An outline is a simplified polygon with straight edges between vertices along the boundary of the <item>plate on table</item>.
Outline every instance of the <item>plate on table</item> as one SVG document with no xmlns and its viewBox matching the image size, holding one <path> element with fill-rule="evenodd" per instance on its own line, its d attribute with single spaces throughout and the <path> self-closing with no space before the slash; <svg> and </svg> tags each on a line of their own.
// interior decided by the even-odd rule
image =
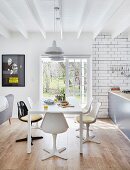
<svg viewBox="0 0 130 170">
<path fill-rule="evenodd" d="M 54 100 L 50 99 L 46 99 L 48 100 L 44 100 L 44 103 L 49 105 L 53 105 L 54 104 Z"/>
<path fill-rule="evenodd" d="M 63 107 L 61 108 L 74 107 L 72 104 L 71 106 L 68 101 L 63 101 L 59 103 L 58 106 Z"/>
<path fill-rule="evenodd" d="M 69 102 L 67 101 L 63 101 L 59 104 L 61 104 L 61 106 L 65 106 L 69 105 Z"/>
</svg>

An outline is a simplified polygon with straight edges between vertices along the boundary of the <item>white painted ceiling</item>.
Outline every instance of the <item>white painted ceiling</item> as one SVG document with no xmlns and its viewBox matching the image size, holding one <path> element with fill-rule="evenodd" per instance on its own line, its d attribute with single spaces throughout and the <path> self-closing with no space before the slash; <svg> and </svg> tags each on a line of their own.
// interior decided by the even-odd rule
<svg viewBox="0 0 130 170">
<path fill-rule="evenodd" d="M 110 32 L 113 38 L 117 36 L 121 33 L 129 30 L 130 26 L 130 0 L 55 0 L 55 6 L 54 4 L 54 0 L 0 0 L 0 34 L 8 38 L 11 32 L 20 32 L 23 36 L 27 38 L 29 32 L 38 32 L 42 34 L 45 39 L 47 32 L 54 32 L 54 6 L 60 7 L 60 12 L 56 15 L 61 18 L 57 22 L 55 19 L 55 31 L 60 33 L 61 35 L 65 32 L 73 32 L 77 33 L 77 37 L 78 39 L 83 32 L 89 32 L 93 33 L 94 38 L 101 32 Z"/>
</svg>

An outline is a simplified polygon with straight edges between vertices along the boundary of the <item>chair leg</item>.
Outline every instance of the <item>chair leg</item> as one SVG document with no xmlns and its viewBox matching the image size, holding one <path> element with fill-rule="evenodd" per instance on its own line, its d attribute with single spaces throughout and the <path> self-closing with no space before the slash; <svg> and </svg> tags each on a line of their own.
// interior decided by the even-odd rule
<svg viewBox="0 0 130 170">
<path fill-rule="evenodd" d="M 89 138 L 94 138 L 96 136 L 94 135 L 90 136 L 89 133 L 90 131 L 94 131 L 92 130 L 90 130 L 88 126 L 87 128 L 87 123 L 86 126 L 83 126 L 83 129 L 86 130 L 86 137 L 87 138 L 83 137 L 83 141 L 88 138 L 89 135 Z M 80 138 L 80 136 L 78 135 L 75 137 Z M 78 130 L 78 129 L 77 128 L 77 130 Z"/>
<path fill-rule="evenodd" d="M 58 149 L 58 152 L 61 153 L 67 149 L 64 147 L 60 149 Z M 48 149 L 43 149 L 44 151 L 50 154 L 52 153 L 52 151 Z"/>
<path fill-rule="evenodd" d="M 67 158 L 60 155 L 61 154 L 55 153 L 55 155 L 54 154 L 50 154 L 50 155 L 43 157 L 45 158 L 41 160 L 44 161 L 51 158 L 55 156 L 62 159 L 65 160 L 67 160 Z"/>
<path fill-rule="evenodd" d="M 56 143 L 57 135 L 53 135 L 55 134 L 51 135 L 53 136 L 53 148 L 52 153 L 54 154 L 55 153 L 57 149 L 56 148 Z"/>
<path fill-rule="evenodd" d="M 42 136 L 36 137 L 32 137 L 31 135 L 31 145 L 33 145 L 33 140 L 38 140 L 44 138 Z M 16 142 L 18 142 L 27 141 L 27 137 L 25 138 L 24 138 L 16 140 Z"/>
<path fill-rule="evenodd" d="M 9 123 L 11 126 L 11 118 L 9 118 Z"/>
<path fill-rule="evenodd" d="M 75 137 L 80 138 L 80 136 L 78 135 Z M 85 140 L 85 138 L 84 136 L 82 140 Z"/>
<path fill-rule="evenodd" d="M 86 135 L 86 139 L 84 139 L 83 143 L 90 142 L 91 142 L 95 143 L 100 144 L 100 142 L 92 139 L 95 137 L 94 135 L 90 137 L 89 132 L 89 126 L 91 125 L 87 124 L 86 125 L 87 130 Z"/>
<path fill-rule="evenodd" d="M 86 131 L 87 129 L 86 134 L 86 139 L 91 139 L 95 137 L 95 135 L 90 136 L 90 132 L 89 134 L 90 130 L 89 127 L 91 126 L 88 124 L 86 124 Z"/>
<path fill-rule="evenodd" d="M 51 154 L 52 151 L 48 149 L 43 149 L 44 151 L 50 154 Z"/>
<path fill-rule="evenodd" d="M 100 141 L 98 141 L 91 139 L 85 139 L 83 142 L 83 143 L 90 142 L 98 144 L 100 144 Z"/>
<path fill-rule="evenodd" d="M 50 155 L 42 159 L 42 161 L 43 161 L 55 156 L 65 160 L 67 160 L 67 157 L 65 157 L 59 154 L 65 150 L 67 149 L 65 147 L 58 150 L 57 151 L 56 145 L 56 141 L 57 135 L 55 134 L 51 135 L 53 136 L 53 147 L 52 151 L 49 151 L 45 149 L 43 150 L 45 151 L 49 153 L 50 153 Z"/>
<path fill-rule="evenodd" d="M 16 140 L 16 142 L 20 142 L 27 141 L 27 138 L 24 138 Z M 31 139 L 31 145 L 33 145 L 32 138 Z"/>
<path fill-rule="evenodd" d="M 58 153 L 55 153 L 55 155 L 53 155 L 64 160 L 67 160 L 68 158 L 64 156 L 62 156 Z"/>
<path fill-rule="evenodd" d="M 27 140 L 27 138 L 24 138 L 16 140 L 16 142 L 28 141 Z"/>
<path fill-rule="evenodd" d="M 45 156 L 44 159 L 41 160 L 44 161 L 53 157 L 55 155 L 47 155 L 49 156 Z"/>
<path fill-rule="evenodd" d="M 66 147 L 62 147 L 64 148 L 58 149 L 58 152 L 61 153 L 66 150 Z"/>
<path fill-rule="evenodd" d="M 41 136 L 37 137 L 32 137 L 32 140 L 36 140 L 43 139 L 43 137 Z"/>
<path fill-rule="evenodd" d="M 87 130 L 86 126 L 83 125 L 83 130 Z M 79 128 L 77 129 L 75 130 L 78 131 L 81 129 Z M 94 131 L 91 129 L 89 129 L 89 131 Z"/>
</svg>

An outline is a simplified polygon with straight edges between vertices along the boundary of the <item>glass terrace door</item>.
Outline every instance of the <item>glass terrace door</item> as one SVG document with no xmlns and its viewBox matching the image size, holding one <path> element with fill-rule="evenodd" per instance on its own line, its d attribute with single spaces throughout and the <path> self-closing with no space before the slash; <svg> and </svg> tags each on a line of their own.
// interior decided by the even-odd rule
<svg viewBox="0 0 130 170">
<path fill-rule="evenodd" d="M 48 58 L 42 58 L 41 66 L 42 70 L 41 76 L 42 78 L 42 97 L 49 98 L 53 98 L 63 90 L 65 90 L 66 94 L 66 96 L 74 96 L 78 99 L 83 103 L 86 103 L 87 91 L 88 84 L 87 77 L 87 59 L 72 59 L 70 58 L 60 62 L 54 61 Z"/>
</svg>

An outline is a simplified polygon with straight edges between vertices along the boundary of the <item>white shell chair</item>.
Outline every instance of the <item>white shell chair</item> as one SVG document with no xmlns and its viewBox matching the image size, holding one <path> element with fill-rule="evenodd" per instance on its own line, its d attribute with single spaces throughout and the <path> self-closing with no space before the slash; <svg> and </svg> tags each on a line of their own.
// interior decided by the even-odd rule
<svg viewBox="0 0 130 170">
<path fill-rule="evenodd" d="M 82 110 L 83 115 L 84 114 L 88 114 L 91 110 L 91 107 L 93 99 L 92 97 L 90 101 Z M 83 125 L 82 129 L 83 128 L 84 130 L 88 130 L 85 128 L 87 127 Z M 81 129 L 79 128 L 77 129 L 75 130 L 78 131 Z M 78 136 L 77 136 L 78 138 L 80 137 Z M 92 131 L 91 129 L 90 131 Z"/>
<path fill-rule="evenodd" d="M 32 101 L 31 97 L 27 97 L 27 99 L 29 104 L 30 110 L 33 106 L 33 99 Z M 30 116 L 37 117 L 38 117 L 42 119 L 44 117 L 40 114 L 34 114 Z M 39 125 L 38 127 L 38 122 L 36 122 L 36 125 L 31 128 L 37 129 L 40 129 Z"/>
<path fill-rule="evenodd" d="M 98 115 L 99 109 L 101 105 L 101 103 L 97 102 L 96 103 L 92 103 L 92 109 L 87 115 L 83 115 L 83 124 L 87 125 L 86 126 L 87 131 L 86 135 L 86 139 L 84 139 L 84 143 L 87 142 L 92 142 L 100 144 L 101 143 L 92 139 L 96 136 L 94 136 L 90 137 L 89 132 L 89 128 L 90 124 L 95 123 Z M 78 124 L 80 121 L 80 117 L 78 116 L 76 117 Z"/>
<path fill-rule="evenodd" d="M 64 116 L 63 113 L 46 113 L 42 123 L 41 128 L 45 133 L 49 133 L 52 134 L 53 138 L 53 149 L 50 151 L 46 149 L 43 150 L 51 154 L 43 159 L 44 160 L 48 159 L 54 156 L 56 156 L 63 159 L 67 160 L 67 158 L 60 155 L 60 153 L 64 151 L 65 150 L 67 149 L 65 147 L 58 150 L 56 146 L 56 142 L 57 134 L 59 134 L 67 131 L 68 127 L 68 125 Z"/>
</svg>

